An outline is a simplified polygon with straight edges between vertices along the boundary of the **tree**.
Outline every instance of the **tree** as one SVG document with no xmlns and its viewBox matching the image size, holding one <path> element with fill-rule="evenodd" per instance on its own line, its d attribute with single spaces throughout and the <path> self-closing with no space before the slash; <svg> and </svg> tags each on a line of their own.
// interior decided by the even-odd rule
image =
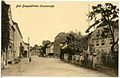
<svg viewBox="0 0 120 78">
<path fill-rule="evenodd" d="M 113 56 L 114 64 L 115 67 L 119 67 L 117 66 L 118 64 L 118 48 L 117 51 L 115 51 L 115 47 L 117 46 L 118 47 L 118 44 L 119 38 L 116 39 L 116 35 L 118 38 L 119 24 L 118 26 L 119 22 L 119 17 L 118 19 L 119 15 L 119 9 L 117 8 L 118 7 L 110 3 L 105 3 L 105 5 L 98 4 L 97 6 L 92 6 L 92 10 L 88 15 L 89 21 L 92 21 L 93 19 L 94 23 L 93 24 L 89 26 L 89 27 L 86 31 L 87 34 L 91 28 L 95 27 L 99 27 L 99 26 L 103 27 L 104 29 L 103 34 L 102 32 L 102 36 L 107 37 L 109 33 L 110 33 L 110 34 L 112 38 L 112 43 L 113 43 L 111 47 L 111 55 Z M 105 27 L 103 26 L 109 26 L 106 28 L 104 28 Z M 108 34 L 105 34 L 106 33 Z"/>
<path fill-rule="evenodd" d="M 94 20 L 94 23 L 91 25 L 89 27 L 86 31 L 88 33 L 91 28 L 95 27 L 99 27 L 99 26 L 103 27 L 107 25 L 109 27 L 106 29 L 104 29 L 110 31 L 105 33 L 109 33 L 110 32 L 111 33 L 112 41 L 113 43 L 111 47 L 111 50 L 114 54 L 114 49 L 116 44 L 118 44 L 118 40 L 120 39 L 115 39 L 115 36 L 116 30 L 118 34 L 119 27 L 118 22 L 119 24 L 119 17 L 118 19 L 119 15 L 118 17 L 119 13 L 119 9 L 116 8 L 118 7 L 110 3 L 105 3 L 104 7 L 103 5 L 99 4 L 96 6 L 92 6 L 92 10 L 88 15 L 88 17 L 90 21 Z"/>
<path fill-rule="evenodd" d="M 37 47 L 39 47 L 36 43 L 33 48 L 35 50 L 39 48 Z"/>
<path fill-rule="evenodd" d="M 54 49 L 53 47 L 54 52 L 56 52 L 56 54 L 59 54 L 60 50 L 60 44 L 62 44 L 66 43 L 67 39 L 66 37 L 68 36 L 68 33 L 62 32 L 60 32 L 55 38 L 53 45 Z"/>
<path fill-rule="evenodd" d="M 1 24 L 2 28 L 1 26 L 2 30 L 2 50 L 6 49 L 7 50 L 9 44 L 10 36 L 9 37 L 10 33 L 9 35 L 10 30 L 9 32 L 10 29 L 9 24 L 10 26 L 9 22 L 8 13 L 8 8 L 7 3 L 6 5 L 4 1 L 2 1 L 2 26 Z"/>
<path fill-rule="evenodd" d="M 45 46 L 51 43 L 49 40 L 43 40 L 42 45 Z"/>
<path fill-rule="evenodd" d="M 55 42 L 61 43 L 65 43 L 67 41 L 66 36 L 67 38 L 68 34 L 69 33 L 61 32 L 55 37 Z"/>
<path fill-rule="evenodd" d="M 70 35 L 67 36 L 67 43 L 69 48 L 71 48 L 73 50 L 73 52 L 78 53 L 78 52 L 83 52 L 83 50 L 86 50 L 88 45 L 88 36 L 84 35 L 81 34 L 81 32 L 73 32 L 73 31 L 70 31 L 68 34 Z M 72 51 L 71 52 L 72 52 Z"/>
<path fill-rule="evenodd" d="M 46 49 L 49 44 L 50 44 L 52 43 L 48 40 L 44 40 L 42 43 L 43 47 Z"/>
<path fill-rule="evenodd" d="M 49 44 L 50 44 L 52 43 L 48 40 L 43 40 L 42 44 L 42 48 L 41 48 L 44 54 L 46 54 L 46 49 Z"/>
</svg>

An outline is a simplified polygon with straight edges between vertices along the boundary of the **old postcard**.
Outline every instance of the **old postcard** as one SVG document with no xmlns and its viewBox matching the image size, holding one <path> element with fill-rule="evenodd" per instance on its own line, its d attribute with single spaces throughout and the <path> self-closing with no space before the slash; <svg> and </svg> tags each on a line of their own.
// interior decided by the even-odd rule
<svg viewBox="0 0 120 78">
<path fill-rule="evenodd" d="M 115 1 L 77 1 L 14 1 L 3 0 L 1 3 L 1 41 L 1 77 L 12 76 L 28 76 L 51 77 L 118 77 L 118 52 L 119 44 L 118 46 L 119 38 L 119 2 Z"/>
</svg>

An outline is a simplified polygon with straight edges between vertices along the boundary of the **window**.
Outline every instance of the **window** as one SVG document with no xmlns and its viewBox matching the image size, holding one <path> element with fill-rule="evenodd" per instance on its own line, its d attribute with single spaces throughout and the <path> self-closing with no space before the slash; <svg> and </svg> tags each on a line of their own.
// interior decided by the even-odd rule
<svg viewBox="0 0 120 78">
<path fill-rule="evenodd" d="M 103 45 L 104 45 L 104 43 L 100 44 Z"/>
<path fill-rule="evenodd" d="M 96 44 L 96 46 L 99 46 L 99 44 Z"/>
<path fill-rule="evenodd" d="M 102 40 L 102 41 L 101 45 L 105 45 L 105 40 Z"/>
<path fill-rule="evenodd" d="M 94 46 L 94 44 L 91 44 L 91 46 Z"/>
<path fill-rule="evenodd" d="M 100 35 L 100 30 L 98 30 L 98 32 L 96 34 L 97 37 L 101 36 Z"/>
<path fill-rule="evenodd" d="M 99 46 L 99 41 L 97 39 L 96 44 L 96 46 Z"/>
<path fill-rule="evenodd" d="M 91 46 L 94 46 L 94 41 L 92 41 L 91 44 Z"/>
<path fill-rule="evenodd" d="M 12 46 L 8 46 L 11 48 L 12 48 Z"/>
<path fill-rule="evenodd" d="M 94 42 L 95 41 L 90 42 L 93 44 Z"/>
<path fill-rule="evenodd" d="M 112 37 L 112 36 L 109 32 L 108 34 L 108 38 Z"/>
<path fill-rule="evenodd" d="M 105 50 L 100 50 L 103 52 L 101 53 L 105 52 Z"/>
<path fill-rule="evenodd" d="M 111 38 L 110 40 L 110 44 L 113 44 L 113 40 Z"/>
</svg>

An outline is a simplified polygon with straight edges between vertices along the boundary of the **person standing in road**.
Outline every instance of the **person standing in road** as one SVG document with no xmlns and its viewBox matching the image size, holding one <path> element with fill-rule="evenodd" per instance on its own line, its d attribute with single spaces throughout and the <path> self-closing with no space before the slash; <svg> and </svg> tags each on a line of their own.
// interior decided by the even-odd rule
<svg viewBox="0 0 120 78">
<path fill-rule="evenodd" d="M 32 60 L 31 57 L 31 53 L 29 53 L 29 62 L 33 61 Z"/>
<path fill-rule="evenodd" d="M 31 57 L 29 57 L 29 62 L 31 62 Z"/>
</svg>

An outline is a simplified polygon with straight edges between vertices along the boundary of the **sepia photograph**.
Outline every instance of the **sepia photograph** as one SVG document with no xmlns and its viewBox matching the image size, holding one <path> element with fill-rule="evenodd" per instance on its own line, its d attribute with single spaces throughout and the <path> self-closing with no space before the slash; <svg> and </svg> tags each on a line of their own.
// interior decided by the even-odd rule
<svg viewBox="0 0 120 78">
<path fill-rule="evenodd" d="M 118 54 L 119 48 L 119 1 L 35 1 L 29 0 L 25 1 L 6 0 L 2 0 L 1 3 L 1 76 L 4 77 L 11 77 L 9 76 L 16 77 L 26 76 L 45 77 L 118 77 L 119 63 L 119 52 Z"/>
</svg>

